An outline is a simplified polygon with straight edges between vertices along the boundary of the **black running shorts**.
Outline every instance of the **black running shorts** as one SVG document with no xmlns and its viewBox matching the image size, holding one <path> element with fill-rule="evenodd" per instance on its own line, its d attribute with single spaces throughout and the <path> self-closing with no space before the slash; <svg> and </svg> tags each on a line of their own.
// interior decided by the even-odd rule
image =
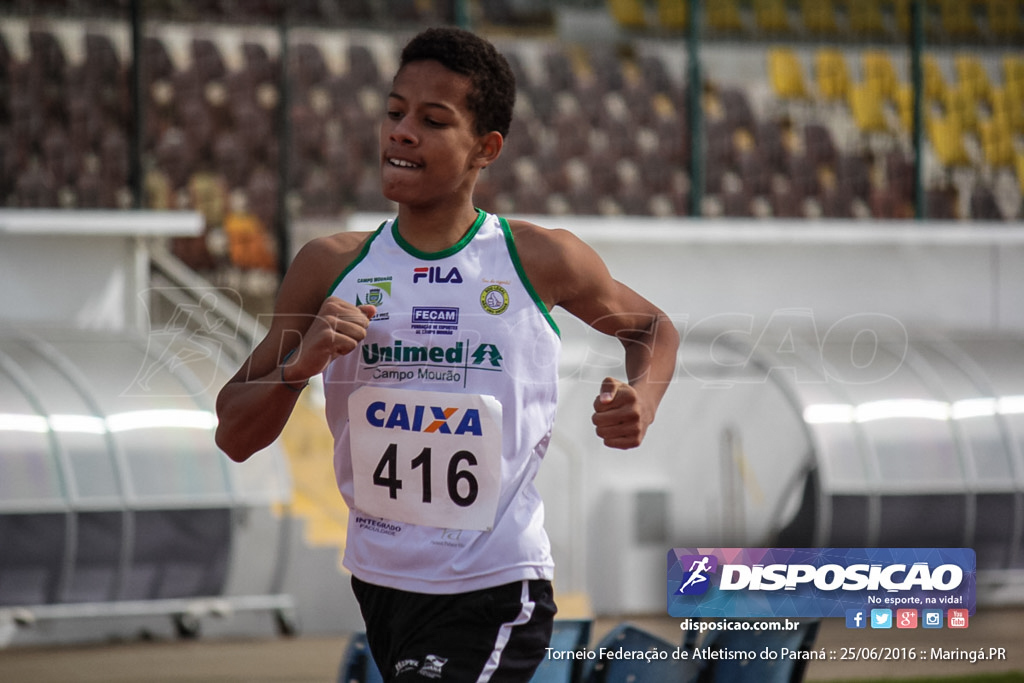
<svg viewBox="0 0 1024 683">
<path fill-rule="evenodd" d="M 551 582 L 544 580 L 523 581 L 467 593 L 440 595 L 415 593 L 372 585 L 353 577 L 352 585 L 364 619 L 369 647 L 385 681 L 401 682 L 448 681 L 459 683 L 487 682 L 526 683 L 545 656 L 550 641 L 555 610 Z"/>
</svg>

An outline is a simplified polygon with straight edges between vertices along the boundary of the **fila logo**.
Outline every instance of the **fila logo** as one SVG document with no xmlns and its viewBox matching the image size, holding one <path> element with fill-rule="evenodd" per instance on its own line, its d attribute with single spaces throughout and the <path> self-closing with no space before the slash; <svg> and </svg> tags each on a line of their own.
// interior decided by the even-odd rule
<svg viewBox="0 0 1024 683">
<path fill-rule="evenodd" d="M 414 284 L 426 277 L 428 283 L 447 283 L 458 284 L 463 282 L 463 278 L 457 268 L 453 267 L 444 275 L 440 266 L 432 266 L 430 267 L 420 267 L 414 268 L 413 280 Z"/>
<path fill-rule="evenodd" d="M 412 405 L 397 403 L 389 407 L 384 401 L 376 401 L 367 405 L 366 414 L 367 421 L 374 427 L 418 432 L 448 434 L 467 434 L 482 436 L 482 422 L 478 409 L 466 408 L 458 419 L 448 423 L 450 419 L 458 413 L 459 409 L 455 407 Z"/>
</svg>

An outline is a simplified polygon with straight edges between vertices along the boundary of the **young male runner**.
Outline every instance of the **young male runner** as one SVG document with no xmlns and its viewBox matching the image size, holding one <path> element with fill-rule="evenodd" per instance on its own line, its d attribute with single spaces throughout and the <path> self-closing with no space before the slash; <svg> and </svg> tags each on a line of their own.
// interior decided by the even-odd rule
<svg viewBox="0 0 1024 683">
<path fill-rule="evenodd" d="M 640 444 L 673 374 L 679 335 L 661 310 L 612 277 L 596 253 L 572 234 L 477 211 L 471 198 L 480 171 L 498 159 L 511 119 L 516 87 L 509 65 L 491 44 L 462 29 L 440 28 L 423 31 L 404 48 L 380 131 L 381 177 L 384 195 L 398 204 L 398 216 L 371 233 L 343 233 L 311 241 L 300 250 L 283 280 L 269 333 L 218 396 L 217 444 L 235 461 L 245 460 L 279 436 L 299 393 L 313 374 L 324 373 L 327 419 L 335 439 L 335 469 L 339 489 L 351 511 L 344 560 L 365 620 L 371 650 L 386 680 L 527 681 L 546 653 L 555 612 L 551 584 L 553 568 L 540 499 L 533 482 L 550 437 L 557 399 L 559 332 L 548 312 L 557 305 L 624 344 L 627 383 L 606 377 L 594 402 L 593 424 L 606 445 L 627 450 Z"/>
</svg>

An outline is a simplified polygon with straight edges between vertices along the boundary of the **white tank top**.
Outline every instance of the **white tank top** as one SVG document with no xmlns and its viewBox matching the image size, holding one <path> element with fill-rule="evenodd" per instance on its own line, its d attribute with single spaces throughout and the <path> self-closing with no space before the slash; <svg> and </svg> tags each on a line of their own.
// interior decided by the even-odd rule
<svg viewBox="0 0 1024 683">
<path fill-rule="evenodd" d="M 356 350 L 335 360 L 325 371 L 326 415 L 335 440 L 334 462 L 338 487 L 350 509 L 344 565 L 360 579 L 383 586 L 424 593 L 464 592 L 526 579 L 552 579 L 553 567 L 548 538 L 543 528 L 543 505 L 533 482 L 550 439 L 557 402 L 559 331 L 523 272 L 509 226 L 503 218 L 481 212 L 466 236 L 451 248 L 434 254 L 417 251 L 398 234 L 397 219 L 384 223 L 369 239 L 359 256 L 337 279 L 329 294 L 356 304 L 372 303 L 378 308 L 366 338 Z"/>
</svg>

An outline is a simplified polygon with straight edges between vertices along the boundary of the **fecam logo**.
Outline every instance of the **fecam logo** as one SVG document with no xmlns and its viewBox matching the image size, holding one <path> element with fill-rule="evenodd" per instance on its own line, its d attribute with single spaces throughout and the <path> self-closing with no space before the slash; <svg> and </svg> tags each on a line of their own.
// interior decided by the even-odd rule
<svg viewBox="0 0 1024 683">
<path fill-rule="evenodd" d="M 684 576 L 683 582 L 678 590 L 677 595 L 697 595 L 704 594 L 710 586 L 709 574 L 716 573 L 718 565 L 718 559 L 713 555 L 688 555 L 679 558 L 680 565 L 688 568 Z"/>
</svg>

